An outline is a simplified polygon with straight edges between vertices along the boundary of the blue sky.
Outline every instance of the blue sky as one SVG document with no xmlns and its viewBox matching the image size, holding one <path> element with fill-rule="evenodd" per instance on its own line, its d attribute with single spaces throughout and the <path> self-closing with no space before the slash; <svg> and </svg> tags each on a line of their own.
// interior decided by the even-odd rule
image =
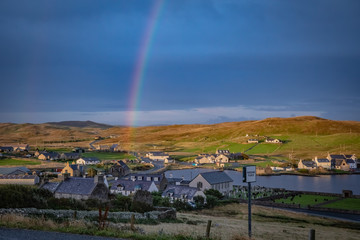
<svg viewBox="0 0 360 240">
<path fill-rule="evenodd" d="M 279 117 L 311 115 L 337 120 L 360 120 L 359 80 L 360 76 L 360 0 L 321 0 L 317 1 L 299 0 L 292 1 L 280 0 L 165 0 L 157 20 L 153 36 L 136 113 L 136 125 L 199 123 L 210 123 Z M 1 107 L 0 122 L 34 123 L 69 120 L 88 120 L 121 125 L 126 123 L 131 83 L 140 47 L 154 1 L 141 0 L 133 1 L 53 0 L 17 1 L 1 0 L 0 5 L 0 51 Z"/>
</svg>

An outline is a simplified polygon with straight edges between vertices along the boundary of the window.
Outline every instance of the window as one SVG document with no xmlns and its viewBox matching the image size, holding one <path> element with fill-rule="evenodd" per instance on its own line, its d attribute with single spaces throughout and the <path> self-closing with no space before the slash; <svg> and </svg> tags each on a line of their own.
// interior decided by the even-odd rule
<svg viewBox="0 0 360 240">
<path fill-rule="evenodd" d="M 159 181 L 158 178 L 159 177 L 154 177 L 154 181 Z"/>
<path fill-rule="evenodd" d="M 138 176 L 138 180 L 142 180 L 142 176 Z"/>
<path fill-rule="evenodd" d="M 146 179 L 147 181 L 151 181 L 151 177 L 147 177 Z"/>
<path fill-rule="evenodd" d="M 202 182 L 198 182 L 197 184 L 197 188 L 200 189 L 204 188 L 203 187 L 203 183 Z"/>
</svg>

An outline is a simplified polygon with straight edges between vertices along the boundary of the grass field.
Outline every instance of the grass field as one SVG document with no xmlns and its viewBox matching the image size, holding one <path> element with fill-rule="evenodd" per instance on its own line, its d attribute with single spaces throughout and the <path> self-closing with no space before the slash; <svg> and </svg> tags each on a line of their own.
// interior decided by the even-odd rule
<svg viewBox="0 0 360 240">
<path fill-rule="evenodd" d="M 0 162 L 0 166 L 13 165 L 40 165 L 41 163 L 41 161 L 35 160 L 30 160 L 14 159 L 1 159 Z"/>
<path fill-rule="evenodd" d="M 335 202 L 324 205 L 322 205 L 322 207 L 331 208 L 341 209 L 350 210 L 355 210 L 360 211 L 360 199 L 348 198 L 347 198 Z"/>
<path fill-rule="evenodd" d="M 280 203 L 295 204 L 299 204 L 302 206 L 300 207 L 305 207 L 309 205 L 311 206 L 314 205 L 325 202 L 327 198 L 329 201 L 334 199 L 337 197 L 324 196 L 314 195 L 302 194 L 294 197 L 294 198 L 291 202 L 291 197 L 284 199 L 278 199 L 274 202 Z"/>
<path fill-rule="evenodd" d="M 101 160 L 109 160 L 126 159 L 134 159 L 136 158 L 132 155 L 123 153 L 111 152 L 91 152 L 87 153 L 83 153 L 82 156 L 85 157 L 96 157 L 100 159 Z"/>
<path fill-rule="evenodd" d="M 277 151 L 275 150 L 281 149 L 281 148 L 283 144 L 273 144 L 265 143 L 261 143 L 259 144 L 250 150 L 245 153 L 248 154 L 271 154 L 275 152 Z"/>
</svg>

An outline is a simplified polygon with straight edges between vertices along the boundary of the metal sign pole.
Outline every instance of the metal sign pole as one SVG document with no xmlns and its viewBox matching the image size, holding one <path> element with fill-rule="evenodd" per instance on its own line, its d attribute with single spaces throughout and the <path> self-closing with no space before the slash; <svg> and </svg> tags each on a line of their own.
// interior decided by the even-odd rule
<svg viewBox="0 0 360 240">
<path fill-rule="evenodd" d="M 248 182 L 248 235 L 250 239 L 251 237 L 252 234 L 251 233 L 251 182 Z"/>
</svg>

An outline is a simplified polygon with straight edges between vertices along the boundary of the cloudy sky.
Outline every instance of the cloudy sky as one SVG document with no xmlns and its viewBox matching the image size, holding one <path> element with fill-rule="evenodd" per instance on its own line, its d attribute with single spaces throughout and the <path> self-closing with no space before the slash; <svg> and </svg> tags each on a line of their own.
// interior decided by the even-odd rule
<svg viewBox="0 0 360 240">
<path fill-rule="evenodd" d="M 279 117 L 311 115 L 337 120 L 360 120 L 360 0 L 294 0 L 155 0 L 112 0 L 42 0 L 26 1 L 0 0 L 0 62 L 1 100 L 0 122 L 33 123 L 69 120 L 87 120 L 120 125 L 128 124 L 129 115 L 135 112 L 135 117 L 131 124 L 140 125 L 198 123 L 210 123 Z M 134 97 L 131 91 L 137 66 L 141 60 L 141 53 L 145 54 L 140 82 Z M 129 108 L 132 98 L 137 100 L 136 108 Z"/>
</svg>

